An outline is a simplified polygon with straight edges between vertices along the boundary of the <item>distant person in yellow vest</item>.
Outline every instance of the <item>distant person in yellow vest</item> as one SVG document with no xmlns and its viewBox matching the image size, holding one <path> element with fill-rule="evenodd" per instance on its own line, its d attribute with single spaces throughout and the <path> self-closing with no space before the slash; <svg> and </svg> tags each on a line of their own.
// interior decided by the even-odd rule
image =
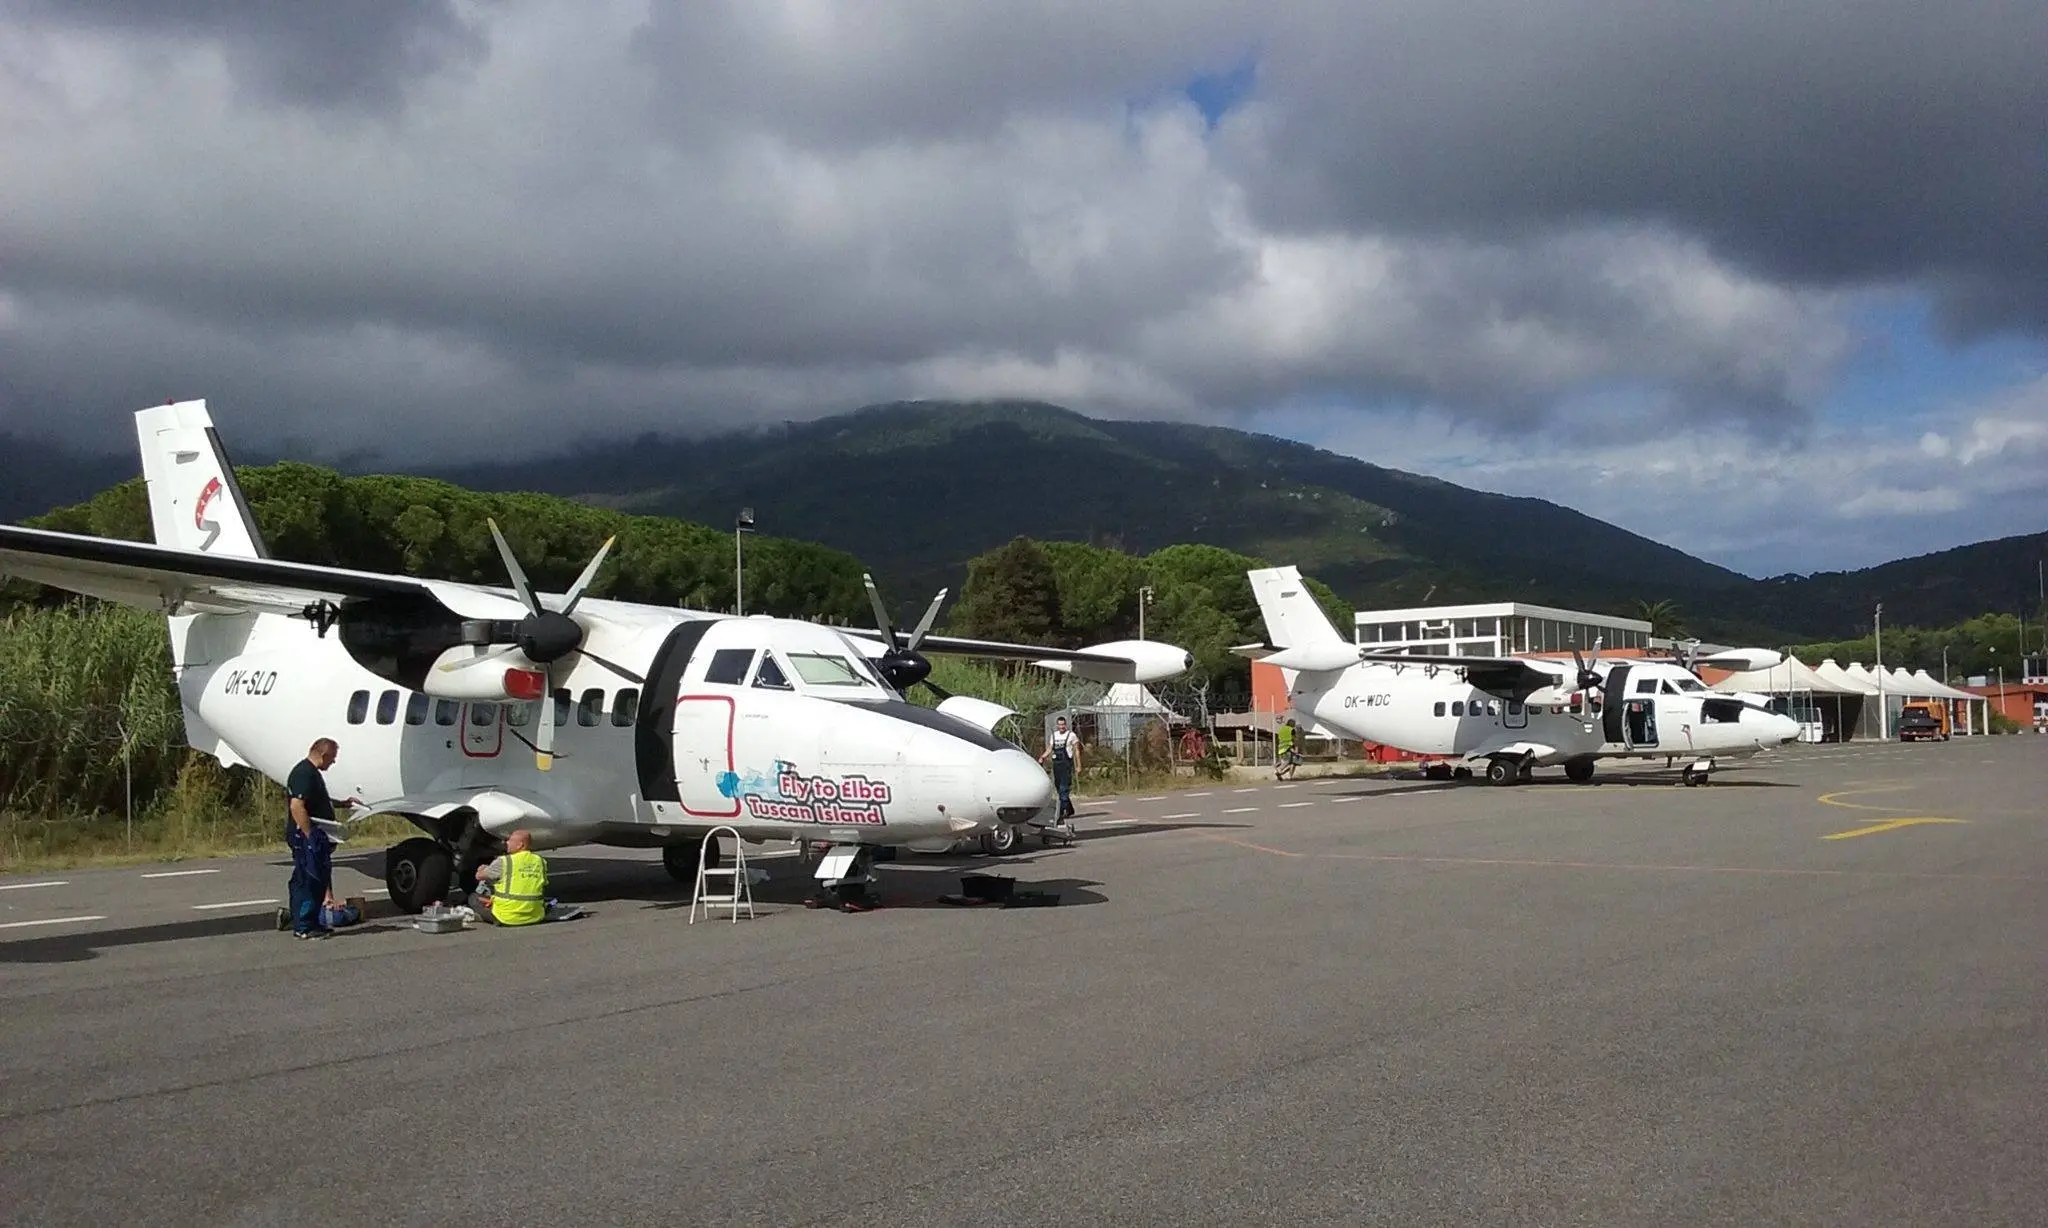
<svg viewBox="0 0 2048 1228">
<path fill-rule="evenodd" d="M 1290 716 L 1276 729 L 1276 778 L 1284 778 L 1293 774 L 1301 761 L 1297 742 L 1298 731 L 1294 721 Z"/>
<path fill-rule="evenodd" d="M 530 850 L 530 833 L 520 828 L 507 837 L 506 854 L 477 868 L 477 882 L 493 884 L 488 900 L 471 899 L 480 919 L 486 917 L 500 925 L 515 926 L 538 923 L 546 919 L 547 864 L 543 858 Z"/>
</svg>

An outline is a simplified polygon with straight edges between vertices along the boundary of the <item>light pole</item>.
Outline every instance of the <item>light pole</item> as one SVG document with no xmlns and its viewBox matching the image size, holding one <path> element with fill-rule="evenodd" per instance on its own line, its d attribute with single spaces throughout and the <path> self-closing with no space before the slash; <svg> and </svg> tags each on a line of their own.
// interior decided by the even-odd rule
<svg viewBox="0 0 2048 1228">
<path fill-rule="evenodd" d="M 742 534 L 753 531 L 755 523 L 754 513 L 752 507 L 742 507 L 735 522 L 735 615 L 743 615 L 743 559 Z"/>
<path fill-rule="evenodd" d="M 1875 671 L 1879 689 L 1880 733 L 1881 740 L 1888 740 L 1890 735 L 1888 713 L 1885 689 L 1885 677 L 1882 664 L 1881 631 L 1882 602 L 1876 604 L 1873 624 Z"/>
<path fill-rule="evenodd" d="M 1152 586 L 1142 586 L 1138 591 L 1139 602 L 1138 609 L 1138 637 L 1141 642 L 1145 639 L 1145 610 L 1154 595 L 1154 590 Z"/>
</svg>

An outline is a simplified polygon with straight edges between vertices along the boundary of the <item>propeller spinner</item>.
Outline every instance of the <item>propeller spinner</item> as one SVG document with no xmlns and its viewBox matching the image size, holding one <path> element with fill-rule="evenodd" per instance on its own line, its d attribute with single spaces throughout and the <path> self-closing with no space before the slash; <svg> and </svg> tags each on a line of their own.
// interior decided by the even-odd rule
<svg viewBox="0 0 2048 1228">
<path fill-rule="evenodd" d="M 518 560 L 493 519 L 487 523 L 517 597 L 531 613 L 517 621 L 473 620 L 464 624 L 464 641 L 479 646 L 504 645 L 498 649 L 440 667 L 451 672 L 502 659 L 516 651 L 543 668 L 547 675 L 534 742 L 537 768 L 545 772 L 552 768 L 556 694 L 553 664 L 577 652 L 636 684 L 644 686 L 644 678 L 583 648 L 587 630 L 572 615 L 616 539 L 608 538 L 570 588 L 560 612 L 543 608 Z"/>
<path fill-rule="evenodd" d="M 949 590 L 942 588 L 932 601 L 906 643 L 902 640 L 888 615 L 871 575 L 863 572 L 863 581 L 876 618 L 876 625 L 889 644 L 889 649 L 877 662 L 878 672 L 900 693 L 921 682 L 943 700 L 951 698 L 949 693 L 927 680 L 933 664 L 916 649 L 929 633 Z"/>
</svg>

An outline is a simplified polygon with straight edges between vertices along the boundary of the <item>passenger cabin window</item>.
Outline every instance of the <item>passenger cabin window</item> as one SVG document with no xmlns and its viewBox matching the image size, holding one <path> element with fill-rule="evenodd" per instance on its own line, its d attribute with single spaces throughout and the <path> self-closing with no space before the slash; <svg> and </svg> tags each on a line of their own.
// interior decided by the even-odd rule
<svg viewBox="0 0 2048 1228">
<path fill-rule="evenodd" d="M 435 724 L 442 726 L 454 726 L 460 718 L 461 705 L 459 701 L 448 699 L 440 699 L 435 702 L 434 715 Z"/>
<path fill-rule="evenodd" d="M 570 718 L 571 712 L 574 705 L 572 693 L 565 688 L 553 691 L 554 711 L 553 722 L 556 727 L 564 727 Z"/>
<path fill-rule="evenodd" d="M 624 688 L 617 693 L 611 713 L 611 724 L 618 727 L 627 727 L 633 725 L 637 716 L 638 691 L 633 688 Z"/>
<path fill-rule="evenodd" d="M 1520 715 L 1523 711 L 1523 704 L 1519 701 L 1510 700 L 1507 704 L 1507 711 L 1509 715 Z"/>
<path fill-rule="evenodd" d="M 1657 679 L 1642 679 L 1637 682 L 1635 688 L 1635 694 L 1655 694 L 1657 690 Z"/>
<path fill-rule="evenodd" d="M 532 721 L 538 704 L 531 702 L 516 702 L 505 704 L 506 723 L 513 727 L 525 727 Z"/>
<path fill-rule="evenodd" d="M 1452 701 L 1451 706 L 1451 714 L 1454 716 L 1463 716 L 1465 713 L 1465 705 L 1463 701 Z"/>
<path fill-rule="evenodd" d="M 369 707 L 370 693 L 366 690 L 358 690 L 351 695 L 348 706 L 346 719 L 348 724 L 362 724 L 366 719 Z"/>
<path fill-rule="evenodd" d="M 704 675 L 704 682 L 729 685 L 740 685 L 744 683 L 749 665 L 755 654 L 753 649 L 724 649 L 714 652 Z"/>
<path fill-rule="evenodd" d="M 604 691 L 594 688 L 586 690 L 577 706 L 577 722 L 579 726 L 593 727 L 599 724 L 604 710 Z"/>
<path fill-rule="evenodd" d="M 1446 703 L 1443 701 L 1437 701 L 1434 705 L 1434 715 L 1440 717 L 1446 715 Z"/>
<path fill-rule="evenodd" d="M 755 677 L 754 686 L 759 688 L 793 690 L 772 654 L 762 652 L 761 662 Z"/>
<path fill-rule="evenodd" d="M 469 723 L 473 726 L 486 727 L 496 724 L 498 719 L 498 704 L 486 702 L 484 703 L 474 703 L 470 705 Z"/>
<path fill-rule="evenodd" d="M 376 720 L 379 725 L 388 725 L 394 723 L 397 718 L 399 706 L 399 692 L 395 690 L 385 690 L 379 695 Z"/>
<path fill-rule="evenodd" d="M 431 705 L 430 696 L 420 692 L 413 692 L 408 696 L 405 714 L 405 724 L 415 726 L 425 724 Z"/>
</svg>

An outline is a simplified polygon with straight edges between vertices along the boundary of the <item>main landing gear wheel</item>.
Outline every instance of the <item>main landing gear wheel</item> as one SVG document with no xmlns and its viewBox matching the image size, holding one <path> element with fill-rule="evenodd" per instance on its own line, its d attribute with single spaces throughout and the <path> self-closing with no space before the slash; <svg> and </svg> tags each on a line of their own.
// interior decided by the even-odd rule
<svg viewBox="0 0 2048 1228">
<path fill-rule="evenodd" d="M 444 900 L 448 895 L 453 865 L 452 854 L 432 840 L 415 836 L 386 851 L 385 881 L 391 902 L 403 912 L 413 914 L 421 913 L 428 904 Z"/>
<path fill-rule="evenodd" d="M 1681 783 L 1688 787 L 1695 787 L 1707 780 L 1707 772 L 1696 772 L 1693 768 L 1689 767 L 1681 771 Z"/>
<path fill-rule="evenodd" d="M 1595 761 L 1589 758 L 1569 760 L 1565 765 L 1566 776 L 1570 782 L 1584 784 L 1593 778 L 1595 770 Z"/>
<path fill-rule="evenodd" d="M 1488 782 L 1499 787 L 1517 783 L 1520 778 L 1520 766 L 1510 759 L 1497 758 L 1490 761 L 1486 770 Z"/>
<path fill-rule="evenodd" d="M 690 841 L 685 843 L 667 845 L 662 848 L 663 868 L 678 882 L 694 884 L 697 877 L 699 854 L 703 841 Z M 707 868 L 719 866 L 721 859 L 721 851 L 717 845 L 713 844 L 704 860 Z"/>
<path fill-rule="evenodd" d="M 1021 851 L 1025 846 L 1025 824 L 1000 824 L 994 830 L 981 834 L 980 841 L 983 852 L 992 856 L 1007 856 Z"/>
</svg>

